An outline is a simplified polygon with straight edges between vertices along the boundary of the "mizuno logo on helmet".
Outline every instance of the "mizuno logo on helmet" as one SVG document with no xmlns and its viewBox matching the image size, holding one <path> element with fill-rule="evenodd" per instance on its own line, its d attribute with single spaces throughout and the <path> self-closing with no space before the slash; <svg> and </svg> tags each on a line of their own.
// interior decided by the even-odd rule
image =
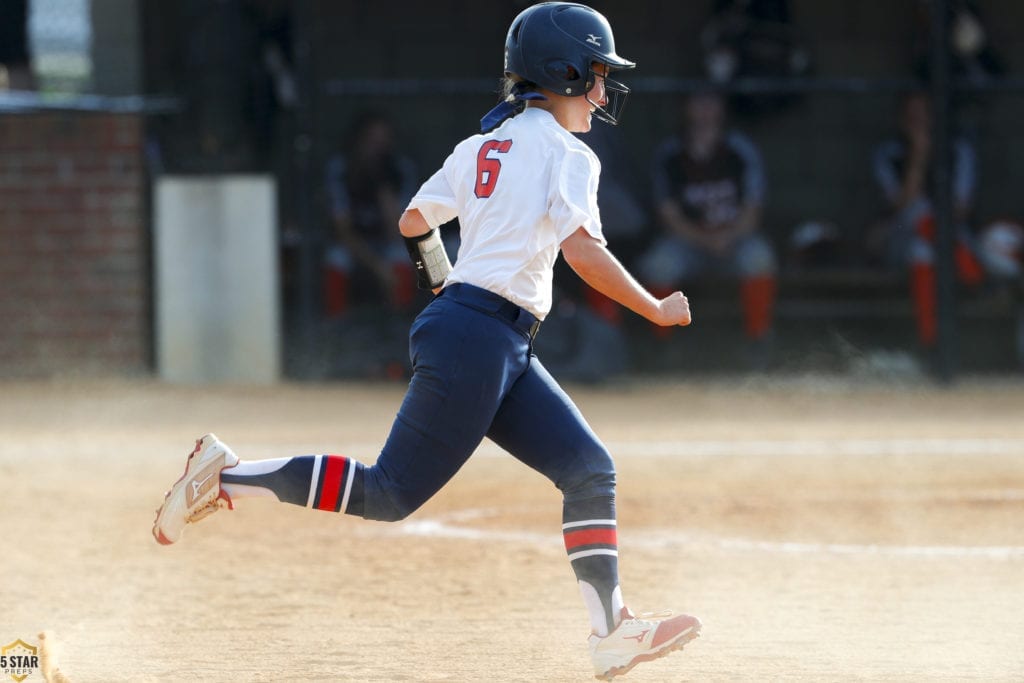
<svg viewBox="0 0 1024 683">
<path fill-rule="evenodd" d="M 588 34 L 588 38 L 586 41 L 587 43 L 592 44 L 598 47 L 602 47 L 600 42 L 602 37 L 598 35 L 592 34 Z"/>
</svg>

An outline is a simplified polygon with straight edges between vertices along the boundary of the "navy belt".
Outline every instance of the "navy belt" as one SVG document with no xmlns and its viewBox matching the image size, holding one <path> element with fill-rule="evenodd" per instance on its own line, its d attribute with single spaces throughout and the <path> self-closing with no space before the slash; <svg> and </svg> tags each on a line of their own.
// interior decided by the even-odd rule
<svg viewBox="0 0 1024 683">
<path fill-rule="evenodd" d="M 474 309 L 503 318 L 522 331 L 532 340 L 537 336 L 541 323 L 534 314 L 498 295 L 485 289 L 465 283 L 453 283 L 446 286 L 439 295 L 453 300 Z"/>
</svg>

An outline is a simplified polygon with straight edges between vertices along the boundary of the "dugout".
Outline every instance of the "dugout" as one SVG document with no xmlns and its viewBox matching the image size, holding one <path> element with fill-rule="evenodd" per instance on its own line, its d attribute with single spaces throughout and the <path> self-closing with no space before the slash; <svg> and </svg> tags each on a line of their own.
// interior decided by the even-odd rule
<svg viewBox="0 0 1024 683">
<path fill-rule="evenodd" d="M 93 0 L 93 78 L 82 90 L 95 98 L 21 99 L 14 115 L 11 96 L 0 96 L 9 117 L 43 109 L 73 119 L 89 104 L 95 115 L 116 110 L 145 124 L 137 155 L 144 161 L 138 248 L 149 249 L 151 186 L 157 176 L 266 173 L 276 178 L 284 310 L 280 324 L 287 373 L 301 378 L 356 370 L 326 367 L 323 359 L 338 355 L 337 336 L 323 326 L 320 278 L 327 230 L 322 169 L 352 120 L 367 108 L 388 112 L 397 123 L 400 142 L 424 178 L 493 103 L 505 26 L 523 2 L 366 3 L 354 0 L 243 0 L 122 3 L 126 12 L 109 11 L 110 2 Z M 737 121 L 761 146 L 770 187 L 764 224 L 781 252 L 794 225 L 811 218 L 836 222 L 852 244 L 879 208 L 870 173 L 870 148 L 891 131 L 892 112 L 901 90 L 915 83 L 915 51 L 934 26 L 921 26 L 921 7 L 950 7 L 956 0 L 877 2 L 789 0 L 790 19 L 811 56 L 812 69 L 797 79 L 761 78 L 734 82 L 735 92 L 788 95 L 790 102 L 778 111 Z M 612 17 L 621 50 L 641 65 L 627 80 L 634 90 L 621 132 L 642 172 L 655 143 L 672 129 L 670 101 L 704 82 L 699 34 L 718 0 L 681 3 L 650 0 L 627 4 L 595 0 L 592 5 Z M 1024 6 L 1012 0 L 978 0 L 992 44 L 997 45 L 1006 69 L 1001 76 L 971 83 L 953 78 L 941 87 L 952 103 L 950 122 L 972 134 L 979 156 L 978 224 L 999 216 L 1024 217 L 1024 207 L 1011 179 L 1024 175 L 1024 133 L 1018 123 L 1024 113 L 1024 41 L 1013 28 L 1024 24 Z M 866 271 L 848 268 L 842 275 L 787 273 L 784 277 L 779 321 L 781 341 L 811 339 L 826 354 L 836 334 L 866 348 L 873 344 L 896 348 L 913 345 L 900 283 Z M 1014 303 L 961 302 L 961 345 L 944 360 L 943 374 L 951 374 L 957 358 L 964 369 L 1005 370 L 1016 363 L 1012 342 L 980 347 L 970 335 L 983 328 L 982 341 L 1013 339 Z M 147 255 L 140 260 L 142 284 L 130 296 L 143 297 L 139 346 L 152 349 L 151 270 Z M 706 334 L 730 335 L 729 307 L 714 302 L 712 317 L 723 321 Z M 4 215 L 5 233 L 31 219 L 8 210 Z M 402 327 L 372 319 L 382 335 Z M 731 368 L 729 354 L 708 363 L 726 370 Z M 700 335 L 701 346 L 725 348 Z"/>
</svg>

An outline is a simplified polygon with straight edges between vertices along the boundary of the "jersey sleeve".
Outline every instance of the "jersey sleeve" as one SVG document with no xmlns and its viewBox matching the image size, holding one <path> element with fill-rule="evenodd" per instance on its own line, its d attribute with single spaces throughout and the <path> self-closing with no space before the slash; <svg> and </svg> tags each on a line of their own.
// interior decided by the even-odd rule
<svg viewBox="0 0 1024 683">
<path fill-rule="evenodd" d="M 969 207 L 973 202 L 977 184 L 977 165 L 975 151 L 972 145 L 964 139 L 954 141 L 953 195 L 956 203 Z"/>
<path fill-rule="evenodd" d="M 732 132 L 729 136 L 729 144 L 735 152 L 743 161 L 743 170 L 742 183 L 744 204 L 763 204 L 766 192 L 766 182 L 762 159 L 758 149 L 751 139 L 738 132 Z"/>
<path fill-rule="evenodd" d="M 583 151 L 569 148 L 560 162 L 553 170 L 551 191 L 549 196 L 550 206 L 549 215 L 553 223 L 557 239 L 559 244 L 581 227 L 593 237 L 606 244 L 602 231 L 597 200 L 597 193 L 600 171 L 600 165 L 595 155 Z"/>
<path fill-rule="evenodd" d="M 449 173 L 452 163 L 452 155 L 446 161 L 443 167 L 433 174 L 420 188 L 410 201 L 407 210 L 415 209 L 419 210 L 430 227 L 435 228 L 455 218 L 457 214 L 457 200 L 449 179 Z"/>
<path fill-rule="evenodd" d="M 875 150 L 873 156 L 873 170 L 875 179 L 885 198 L 891 203 L 895 204 L 899 197 L 902 187 L 902 179 L 897 170 L 897 160 L 901 153 L 900 144 L 894 140 L 890 140 L 879 145 Z"/>
<path fill-rule="evenodd" d="M 330 205 L 332 216 L 337 218 L 351 212 L 351 203 L 346 186 L 346 168 L 345 159 L 338 154 L 329 159 L 326 167 L 325 176 L 326 190 Z"/>
</svg>

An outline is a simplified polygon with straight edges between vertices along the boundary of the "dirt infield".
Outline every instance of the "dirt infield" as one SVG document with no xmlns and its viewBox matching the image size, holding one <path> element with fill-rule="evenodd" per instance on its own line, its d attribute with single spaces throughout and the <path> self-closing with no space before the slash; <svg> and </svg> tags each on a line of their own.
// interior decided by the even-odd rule
<svg viewBox="0 0 1024 683">
<path fill-rule="evenodd" d="M 179 545 L 161 548 L 149 534 L 161 493 L 178 475 L 193 438 L 211 429 L 247 458 L 336 451 L 372 462 L 399 402 L 402 387 L 362 385 L 198 390 L 147 383 L 79 383 L 0 386 L 1 645 L 50 629 L 57 640 L 61 667 L 72 681 L 580 681 L 591 678 L 585 643 L 588 622 L 560 542 L 560 497 L 542 478 L 487 443 L 444 491 L 408 521 L 392 526 L 249 499 L 189 530 Z M 705 634 L 679 654 L 639 667 L 623 681 L 1020 681 L 1024 675 L 1024 384 L 969 384 L 950 391 L 791 380 L 780 384 L 631 385 L 570 391 L 618 460 L 621 572 L 627 602 L 640 610 L 670 607 L 701 616 Z"/>
</svg>

